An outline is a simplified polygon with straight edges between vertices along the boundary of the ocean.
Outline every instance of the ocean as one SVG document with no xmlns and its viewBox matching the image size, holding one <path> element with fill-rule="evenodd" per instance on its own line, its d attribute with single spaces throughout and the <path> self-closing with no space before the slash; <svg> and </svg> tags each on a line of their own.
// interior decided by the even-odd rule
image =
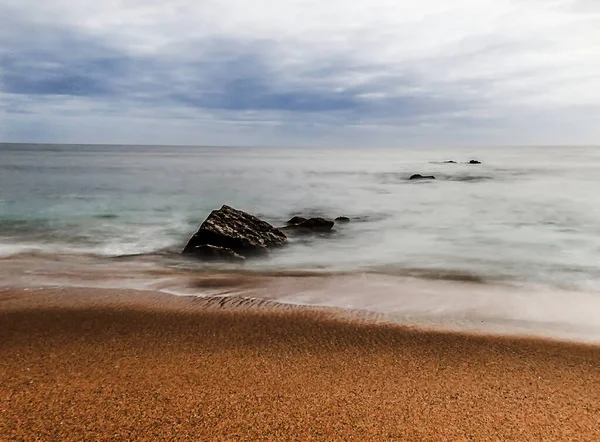
<svg viewBox="0 0 600 442">
<path fill-rule="evenodd" d="M 410 323 L 450 324 L 459 328 L 504 329 L 600 340 L 600 147 L 555 147 L 375 149 L 58 145 L 0 144 L 0 286 L 9 287 L 85 286 L 160 290 L 176 294 L 262 297 L 286 303 L 318 305 L 359 310 Z M 180 255 L 181 249 L 209 213 L 225 204 L 251 213 L 279 227 L 294 215 L 351 218 L 350 223 L 336 225 L 333 233 L 291 237 L 288 245 L 263 258 L 250 260 L 243 264 L 207 264 Z M 411 181 L 407 178 L 416 173 L 436 176 L 435 180 Z M 474 158 L 483 164 L 466 164 Z"/>
</svg>

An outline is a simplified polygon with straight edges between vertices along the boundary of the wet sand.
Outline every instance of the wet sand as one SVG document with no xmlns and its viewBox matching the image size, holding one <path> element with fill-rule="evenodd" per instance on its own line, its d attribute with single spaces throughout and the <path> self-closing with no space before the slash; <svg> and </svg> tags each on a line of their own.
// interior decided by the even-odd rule
<svg viewBox="0 0 600 442">
<path fill-rule="evenodd" d="M 224 300 L 215 298 L 206 300 L 132 291 L 77 289 L 48 289 L 40 290 L 0 290 L 0 439 L 5 440 L 518 440 L 600 440 L 600 347 L 527 338 L 499 337 L 427 331 L 370 322 L 335 310 L 283 306 L 267 301 Z"/>
</svg>

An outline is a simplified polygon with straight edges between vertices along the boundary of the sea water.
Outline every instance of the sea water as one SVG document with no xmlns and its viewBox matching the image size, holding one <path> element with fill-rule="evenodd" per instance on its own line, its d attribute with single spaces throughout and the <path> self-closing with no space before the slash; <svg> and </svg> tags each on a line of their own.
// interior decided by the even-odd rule
<svg viewBox="0 0 600 442">
<path fill-rule="evenodd" d="M 112 286 L 131 285 L 150 267 L 163 276 L 185 270 L 185 275 L 210 272 L 278 275 L 282 278 L 302 272 L 320 278 L 319 283 L 280 290 L 281 301 L 356 308 L 416 315 L 493 316 L 509 321 L 563 322 L 593 327 L 600 322 L 600 147 L 421 148 L 355 149 L 301 148 L 54 145 L 4 144 L 0 146 L 0 251 L 2 284 L 85 284 L 85 275 L 94 272 L 87 283 L 111 280 Z M 231 264 L 208 265 L 180 256 L 181 249 L 209 213 L 225 204 L 251 213 L 279 227 L 294 215 L 351 218 L 348 224 L 336 224 L 333 233 L 291 237 L 288 245 L 262 259 L 250 260 L 242 267 Z M 408 180 L 414 173 L 436 176 L 436 180 Z M 185 291 L 203 293 L 199 287 Z M 467 164 L 474 158 L 483 164 Z"/>
</svg>

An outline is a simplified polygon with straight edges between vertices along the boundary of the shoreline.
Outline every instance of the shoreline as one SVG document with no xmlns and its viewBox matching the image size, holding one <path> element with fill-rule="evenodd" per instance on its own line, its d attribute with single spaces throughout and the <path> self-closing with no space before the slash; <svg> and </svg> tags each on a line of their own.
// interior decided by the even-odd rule
<svg viewBox="0 0 600 442">
<path fill-rule="evenodd" d="M 176 293 L 149 289 L 82 286 L 40 286 L 38 287 L 0 287 L 0 315 L 20 314 L 35 311 L 76 312 L 104 311 L 127 312 L 144 312 L 157 314 L 194 315 L 215 314 L 300 317 L 308 320 L 323 321 L 361 327 L 388 328 L 400 332 L 454 336 L 470 339 L 494 340 L 512 342 L 546 343 L 566 346 L 594 348 L 600 349 L 600 342 L 566 338 L 532 333 L 520 333 L 513 330 L 469 328 L 459 328 L 449 325 L 441 318 L 439 322 L 421 322 L 417 319 L 413 322 L 400 322 L 395 320 L 394 316 L 379 312 L 357 308 L 346 308 L 334 306 L 283 302 L 275 298 L 252 297 L 228 292 L 212 295 L 200 295 Z M 210 280 L 211 286 L 220 287 L 220 283 Z"/>
<path fill-rule="evenodd" d="M 163 293 L 168 295 L 205 297 L 228 296 L 274 301 L 286 305 L 297 305 L 313 309 L 339 310 L 342 315 L 366 317 L 378 322 L 388 322 L 428 329 L 515 336 L 523 335 L 578 342 L 600 343 L 600 298 L 596 292 L 540 286 L 521 286 L 479 278 L 474 274 L 447 270 L 371 269 L 349 271 L 254 268 L 187 267 L 146 256 L 131 258 L 105 259 L 89 256 L 41 256 L 25 254 L 1 260 L 0 278 L 6 287 L 82 290 L 120 290 Z"/>
<path fill-rule="evenodd" d="M 126 266 L 92 266 L 88 263 L 67 273 L 60 273 L 54 268 L 23 271 L 25 264 L 17 261 L 18 273 L 6 272 L 5 287 L 0 290 L 18 290 L 24 293 L 54 293 L 63 292 L 60 301 L 81 304 L 85 298 L 70 297 L 64 294 L 80 291 L 92 292 L 105 301 L 115 302 L 115 293 L 127 293 L 131 305 L 147 306 L 148 299 L 159 296 L 163 307 L 174 303 L 181 309 L 188 302 L 200 303 L 206 308 L 210 300 L 227 298 L 228 309 L 239 300 L 246 307 L 268 303 L 279 308 L 299 308 L 322 311 L 349 319 L 360 318 L 378 323 L 388 323 L 436 331 L 447 331 L 498 336 L 525 336 L 563 341 L 600 344 L 600 297 L 594 292 L 568 292 L 494 284 L 484 284 L 468 280 L 442 280 L 364 272 L 327 272 L 285 271 L 281 272 L 211 269 L 196 272 L 185 269 L 164 269 L 153 267 L 131 269 Z M 569 296 L 572 302 L 566 305 L 564 296 Z M 56 299 L 45 299 L 49 302 L 56 303 Z M 180 302 L 173 301 L 171 297 L 179 298 Z M 99 294 L 113 293 L 109 297 Z"/>
<path fill-rule="evenodd" d="M 186 298 L 158 293 L 115 290 L 64 288 L 35 290 L 0 289 L 0 432 L 10 439 L 28 440 L 41 439 L 79 440 L 84 439 L 309 440 L 591 440 L 600 438 L 598 392 L 600 388 L 600 346 L 535 338 L 434 331 L 378 322 L 330 309 L 286 305 L 264 300 Z"/>
</svg>

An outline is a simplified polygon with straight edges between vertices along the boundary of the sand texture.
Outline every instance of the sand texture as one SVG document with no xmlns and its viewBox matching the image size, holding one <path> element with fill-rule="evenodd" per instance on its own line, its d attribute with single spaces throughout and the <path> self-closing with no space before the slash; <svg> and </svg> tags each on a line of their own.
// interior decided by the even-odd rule
<svg viewBox="0 0 600 442">
<path fill-rule="evenodd" d="M 32 291 L 0 290 L 0 440 L 300 440 L 379 440 L 584 441 L 600 440 L 600 347 L 523 338 L 494 337 L 426 331 L 337 317 L 323 310 L 304 308 L 281 308 L 238 301 L 202 301 L 148 293 L 81 289 Z"/>
</svg>

